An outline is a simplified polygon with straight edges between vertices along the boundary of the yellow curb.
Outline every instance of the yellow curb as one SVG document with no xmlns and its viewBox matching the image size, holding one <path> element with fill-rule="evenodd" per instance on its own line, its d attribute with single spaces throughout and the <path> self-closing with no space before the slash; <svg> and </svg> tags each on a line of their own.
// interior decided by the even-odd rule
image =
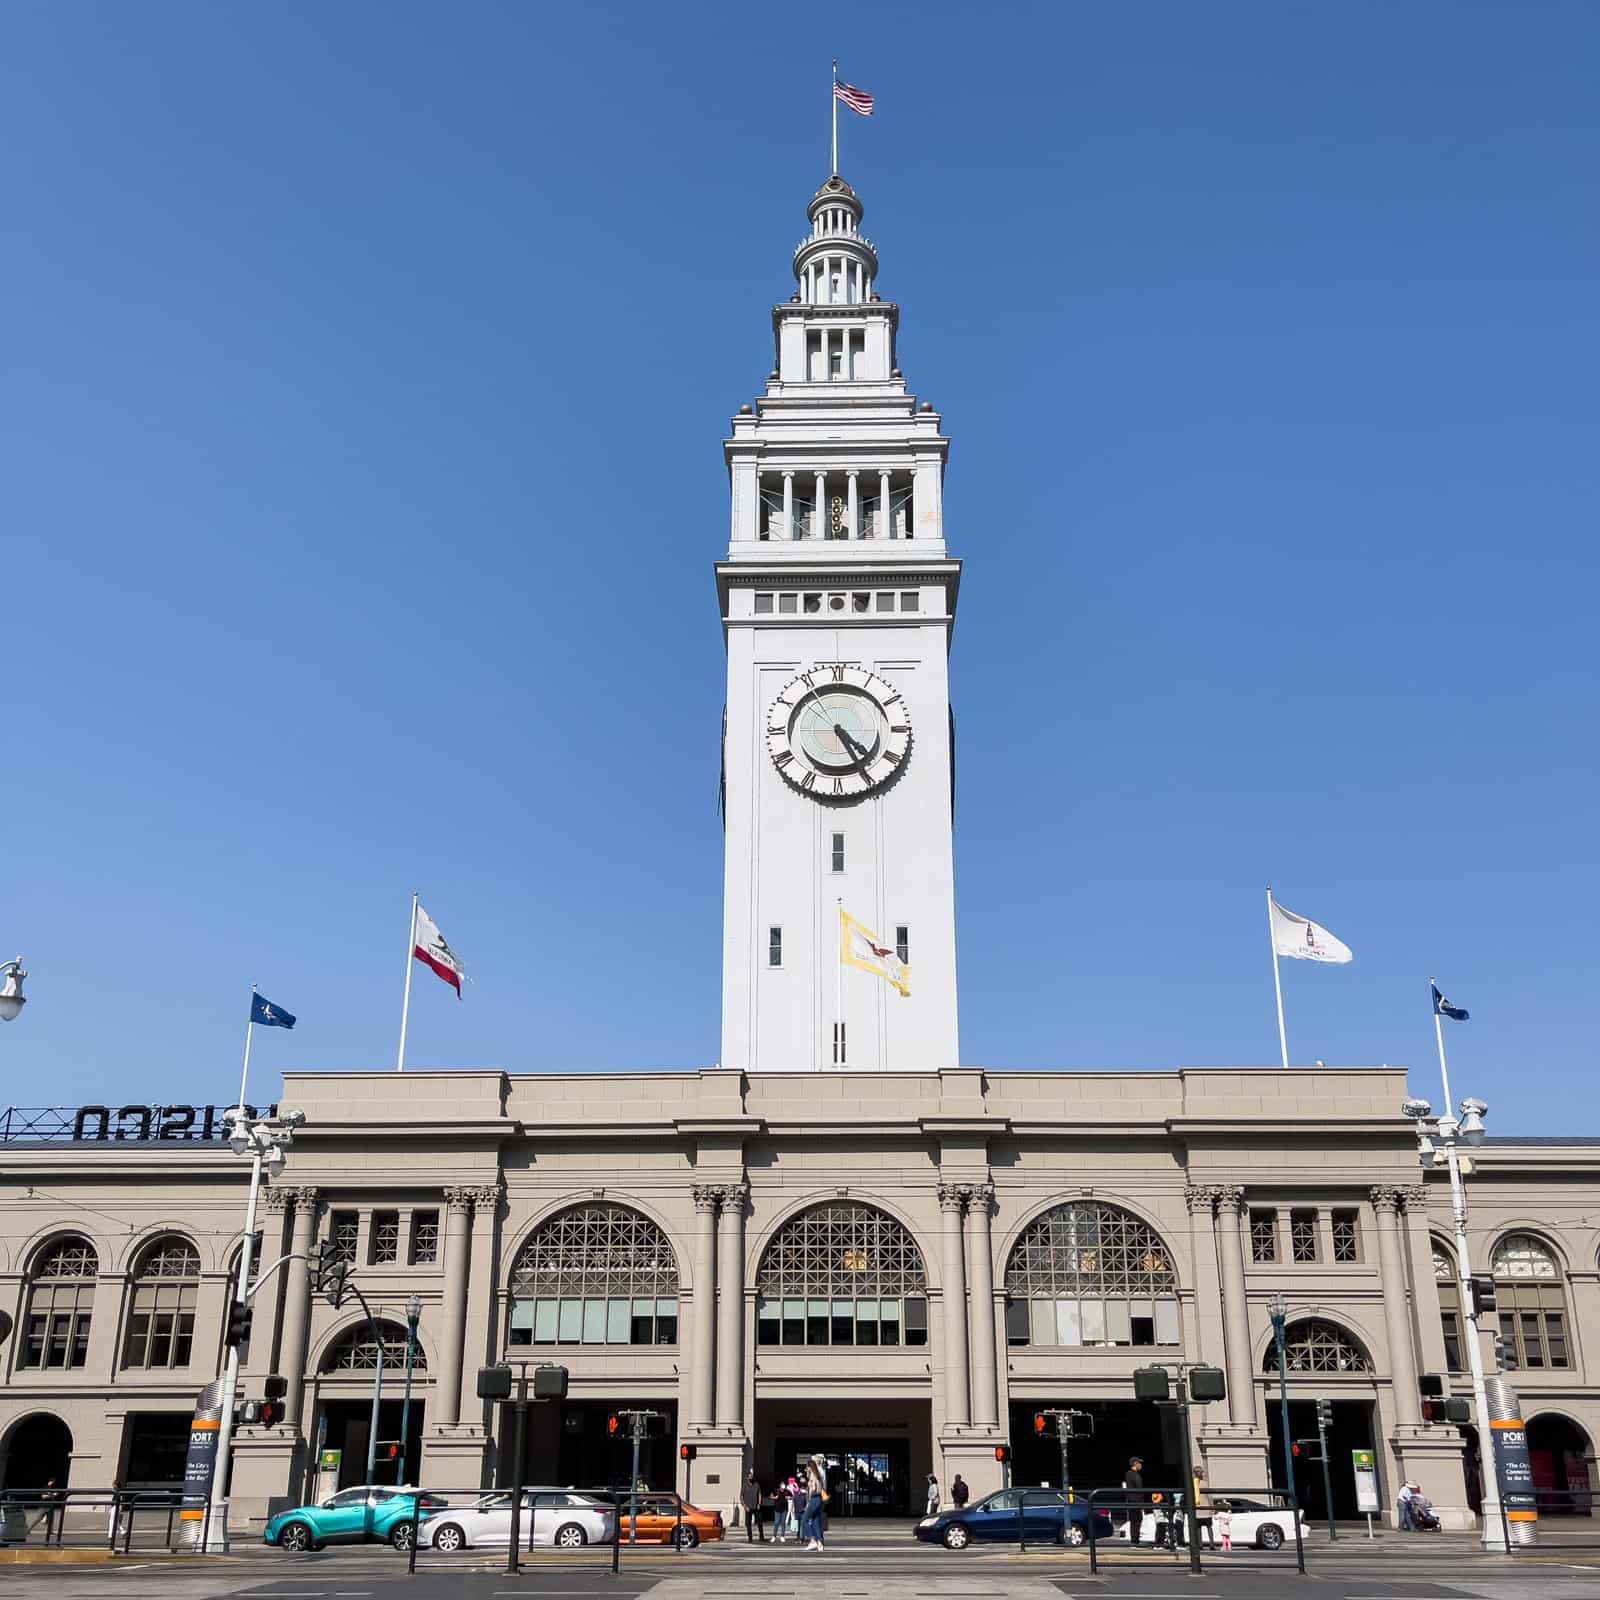
<svg viewBox="0 0 1600 1600">
<path fill-rule="evenodd" d="M 220 1561 L 238 1560 L 235 1556 L 218 1554 L 208 1555 L 194 1553 L 172 1554 L 163 1550 L 149 1551 L 134 1550 L 126 1554 L 106 1549 L 28 1549 L 24 1547 L 0 1547 L 0 1564 L 48 1564 L 52 1565 L 105 1564 L 116 1562 L 160 1563 L 169 1565 L 184 1564 L 210 1564 Z"/>
</svg>

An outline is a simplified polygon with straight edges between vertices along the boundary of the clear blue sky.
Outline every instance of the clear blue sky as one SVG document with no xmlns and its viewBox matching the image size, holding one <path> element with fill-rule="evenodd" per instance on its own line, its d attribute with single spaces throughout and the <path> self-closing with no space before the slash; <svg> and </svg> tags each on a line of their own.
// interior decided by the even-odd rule
<svg viewBox="0 0 1600 1600">
<path fill-rule="evenodd" d="M 1405 1063 L 1435 1093 L 1427 974 L 1474 1015 L 1451 1033 L 1458 1084 L 1491 1100 L 1493 1131 L 1596 1131 L 1596 555 L 1600 10 L 1590 3 L 659 6 L 18 4 L 0 18 L 0 259 L 5 837 L 0 946 L 27 956 L 32 1004 L 0 1037 L 5 1101 L 227 1099 L 234 1091 L 250 982 L 301 1016 L 296 1032 L 258 1035 L 261 1086 L 280 1068 L 391 1065 L 413 885 L 478 979 L 462 1004 L 419 969 L 411 1063 L 529 1070 L 701 1066 L 718 1055 L 721 836 L 716 806 L 723 657 L 710 567 L 727 541 L 721 437 L 771 366 L 769 316 L 827 158 L 828 60 L 879 98 L 876 118 L 844 120 L 842 169 L 863 194 L 910 385 L 946 417 L 948 537 L 967 564 L 954 650 L 963 1058 L 993 1068 L 1269 1063 L 1277 1057 L 1262 886 L 1354 946 L 1352 967 L 1284 966 L 1294 1058 Z"/>
</svg>

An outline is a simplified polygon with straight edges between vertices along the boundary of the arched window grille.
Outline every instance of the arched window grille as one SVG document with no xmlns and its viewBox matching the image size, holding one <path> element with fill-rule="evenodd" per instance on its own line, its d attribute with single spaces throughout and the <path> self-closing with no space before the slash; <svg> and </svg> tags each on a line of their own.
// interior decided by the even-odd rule
<svg viewBox="0 0 1600 1600">
<path fill-rule="evenodd" d="M 1455 1261 L 1447 1247 L 1435 1239 L 1432 1246 L 1432 1262 L 1440 1308 L 1441 1322 L 1447 1370 L 1453 1374 L 1463 1371 L 1463 1339 L 1460 1292 Z"/>
<path fill-rule="evenodd" d="M 379 1339 L 375 1339 L 370 1325 L 364 1321 L 349 1328 L 335 1340 L 322 1359 L 320 1371 L 325 1374 L 374 1371 L 377 1365 L 379 1340 L 381 1338 L 385 1371 L 403 1372 L 406 1359 L 407 1329 L 401 1324 L 380 1320 L 377 1324 Z M 413 1370 L 419 1372 L 428 1370 L 423 1347 L 418 1342 L 413 1353 Z"/>
<path fill-rule="evenodd" d="M 1321 1319 L 1308 1318 L 1289 1325 L 1285 1332 L 1285 1366 L 1290 1373 L 1367 1373 L 1371 1371 L 1371 1363 L 1366 1353 L 1354 1339 L 1337 1325 Z M 1277 1369 L 1276 1342 L 1269 1343 L 1263 1362 L 1264 1370 L 1275 1373 Z"/>
<path fill-rule="evenodd" d="M 201 1267 L 199 1252 L 187 1238 L 166 1235 L 147 1246 L 136 1264 L 122 1361 L 125 1368 L 181 1368 L 191 1364 L 195 1310 Z"/>
<path fill-rule="evenodd" d="M 19 1365 L 25 1368 L 80 1368 L 86 1365 L 98 1259 L 95 1249 L 81 1236 L 69 1236 L 50 1244 L 38 1255 L 30 1273 L 31 1286 Z"/>
<path fill-rule="evenodd" d="M 1063 1346 L 1177 1346 L 1181 1341 L 1176 1275 L 1168 1249 L 1154 1230 L 1125 1210 L 1101 1201 L 1079 1200 L 1055 1206 L 1030 1223 L 1012 1249 L 1005 1272 L 1007 1338 L 1010 1345 Z"/>
<path fill-rule="evenodd" d="M 842 1201 L 814 1205 L 784 1222 L 766 1247 L 756 1273 L 758 1342 L 763 1345 L 921 1346 L 927 1343 L 926 1273 L 922 1254 L 906 1228 L 889 1214 L 863 1203 Z"/>
<path fill-rule="evenodd" d="M 1509 1369 L 1567 1368 L 1570 1364 L 1563 1272 L 1554 1252 L 1541 1238 L 1529 1232 L 1507 1234 L 1495 1247 L 1490 1266 L 1495 1280 L 1503 1365 Z"/>
<path fill-rule="evenodd" d="M 669 1345 L 676 1344 L 679 1278 L 676 1256 L 664 1232 L 651 1219 L 623 1205 L 598 1203 L 570 1207 L 541 1224 L 520 1251 L 512 1268 L 508 1344 L 577 1344 Z"/>
</svg>

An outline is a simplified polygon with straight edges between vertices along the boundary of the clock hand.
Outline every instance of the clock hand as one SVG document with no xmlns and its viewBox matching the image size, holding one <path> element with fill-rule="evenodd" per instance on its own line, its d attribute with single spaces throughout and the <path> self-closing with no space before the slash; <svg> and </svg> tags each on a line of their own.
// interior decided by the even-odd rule
<svg viewBox="0 0 1600 1600">
<path fill-rule="evenodd" d="M 867 776 L 867 768 L 873 758 L 871 754 L 839 724 L 835 722 L 833 730 L 847 749 L 858 754 L 857 767 L 863 777 Z"/>
</svg>

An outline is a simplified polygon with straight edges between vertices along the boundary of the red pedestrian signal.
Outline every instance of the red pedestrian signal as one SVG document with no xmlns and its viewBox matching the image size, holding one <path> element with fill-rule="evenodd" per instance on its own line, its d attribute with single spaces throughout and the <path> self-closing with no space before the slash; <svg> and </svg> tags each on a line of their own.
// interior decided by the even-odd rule
<svg viewBox="0 0 1600 1600">
<path fill-rule="evenodd" d="M 997 1445 L 994 1450 L 994 1455 L 997 1462 L 1006 1463 L 1012 1459 L 1012 1453 L 1009 1445 Z"/>
<path fill-rule="evenodd" d="M 607 1435 L 614 1438 L 621 1432 L 621 1417 L 615 1414 L 607 1416 Z"/>
<path fill-rule="evenodd" d="M 1048 1419 L 1044 1413 L 1036 1413 L 1033 1418 L 1033 1429 L 1036 1436 L 1044 1436 L 1048 1429 Z"/>
<path fill-rule="evenodd" d="M 687 1462 L 691 1462 L 696 1459 L 697 1453 L 697 1446 L 687 1443 L 680 1446 L 680 1459 Z"/>
</svg>

